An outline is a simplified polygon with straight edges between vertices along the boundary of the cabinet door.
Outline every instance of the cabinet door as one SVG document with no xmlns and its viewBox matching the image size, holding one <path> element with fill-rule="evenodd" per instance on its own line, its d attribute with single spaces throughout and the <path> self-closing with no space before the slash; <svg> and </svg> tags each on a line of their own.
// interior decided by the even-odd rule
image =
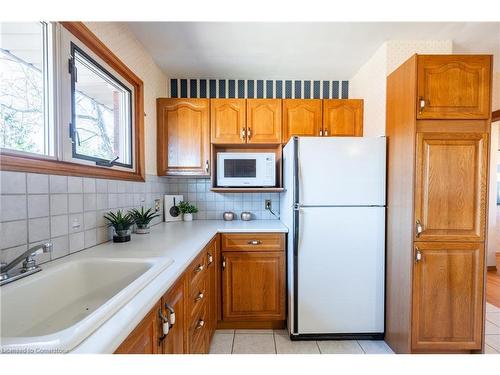
<svg viewBox="0 0 500 375">
<path fill-rule="evenodd" d="M 222 144 L 237 144 L 246 142 L 246 122 L 245 120 L 246 116 L 245 99 L 210 99 L 211 123 L 211 143 Z"/>
<path fill-rule="evenodd" d="M 490 104 L 491 94 L 491 56 L 484 55 L 466 56 L 454 55 L 440 56 L 424 55 L 418 57 L 417 119 L 488 119 L 491 114 Z"/>
<path fill-rule="evenodd" d="M 415 241 L 480 241 L 484 240 L 486 208 L 487 170 L 488 135 L 479 133 L 417 133 L 417 148 L 415 200 Z"/>
<path fill-rule="evenodd" d="M 319 99 L 285 99 L 283 102 L 283 143 L 287 143 L 292 136 L 319 136 L 322 129 L 322 101 Z"/>
<path fill-rule="evenodd" d="M 281 143 L 282 118 L 281 103 L 281 99 L 247 99 L 247 143 L 260 144 L 277 144 Z"/>
<path fill-rule="evenodd" d="M 186 318 L 185 309 L 185 279 L 181 278 L 163 297 L 162 302 L 162 313 L 164 317 L 171 319 L 172 310 L 175 315 L 175 323 L 171 326 L 167 335 L 162 338 L 163 348 L 163 354 L 181 354 L 185 353 L 184 345 L 185 339 Z"/>
<path fill-rule="evenodd" d="M 217 251 L 217 242 L 214 238 L 207 247 L 206 251 L 207 257 L 207 269 L 209 274 L 208 279 L 209 277 L 208 305 L 209 303 L 209 336 L 210 338 L 215 331 L 217 323 L 218 305 L 218 300 L 219 294 L 217 291 L 217 266 L 218 262 Z"/>
<path fill-rule="evenodd" d="M 416 244 L 415 255 L 419 254 L 420 260 L 415 260 L 413 276 L 413 291 L 412 344 L 413 350 L 430 351 L 454 351 L 480 349 L 481 347 L 483 321 L 482 316 L 484 265 L 484 249 L 482 243 L 424 243 Z"/>
<path fill-rule="evenodd" d="M 244 320 L 285 320 L 285 259 L 284 252 L 223 252 L 223 260 L 225 264 L 223 268 L 223 320 L 231 321 Z"/>
<path fill-rule="evenodd" d="M 115 352 L 115 354 L 157 354 L 160 346 L 159 343 L 159 322 L 158 313 L 160 309 L 160 303 L 157 303 L 153 309 L 148 314 L 137 326 L 122 343 Z"/>
<path fill-rule="evenodd" d="M 209 137 L 209 99 L 158 99 L 157 104 L 158 130 L 158 153 L 157 162 L 159 175 L 209 175 L 210 144 Z"/>
<path fill-rule="evenodd" d="M 331 99 L 329 100 L 323 100 L 323 136 L 363 136 L 363 100 L 359 99 Z"/>
</svg>

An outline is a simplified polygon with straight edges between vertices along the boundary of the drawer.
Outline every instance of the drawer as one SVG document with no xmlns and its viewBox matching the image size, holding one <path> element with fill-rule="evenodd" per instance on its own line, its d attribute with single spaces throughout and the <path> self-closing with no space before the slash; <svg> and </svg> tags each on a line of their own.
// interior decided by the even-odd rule
<svg viewBox="0 0 500 375">
<path fill-rule="evenodd" d="M 189 279 L 189 284 L 190 286 L 196 283 L 203 275 L 207 274 L 206 267 L 207 269 L 207 256 L 205 251 L 202 251 L 197 257 L 190 265 L 187 272 Z"/>
<path fill-rule="evenodd" d="M 222 242 L 221 246 L 222 251 L 284 251 L 285 237 L 284 233 L 232 233 L 228 234 L 221 234 Z"/>
<path fill-rule="evenodd" d="M 201 277 L 196 279 L 196 283 L 190 284 L 188 295 L 188 306 L 189 316 L 192 316 L 197 313 L 202 305 L 206 303 L 209 299 L 209 282 L 208 273 L 206 273 Z"/>
<path fill-rule="evenodd" d="M 202 307 L 198 313 L 192 317 L 190 323 L 188 332 L 189 346 L 189 353 L 205 353 L 207 345 L 206 346 L 206 341 L 208 338 L 208 331 L 209 327 L 208 320 L 208 304 L 204 303 Z"/>
</svg>

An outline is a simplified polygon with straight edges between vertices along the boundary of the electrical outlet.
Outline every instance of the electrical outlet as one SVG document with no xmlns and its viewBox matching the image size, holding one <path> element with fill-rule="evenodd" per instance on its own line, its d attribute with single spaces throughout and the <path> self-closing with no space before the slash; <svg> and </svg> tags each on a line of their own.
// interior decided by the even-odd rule
<svg viewBox="0 0 500 375">
<path fill-rule="evenodd" d="M 160 210 L 160 199 L 156 199 L 154 200 L 154 204 L 155 212 L 161 211 Z"/>
<path fill-rule="evenodd" d="M 266 199 L 265 202 L 265 209 L 267 210 L 271 210 L 272 208 L 272 203 L 270 199 Z"/>
</svg>

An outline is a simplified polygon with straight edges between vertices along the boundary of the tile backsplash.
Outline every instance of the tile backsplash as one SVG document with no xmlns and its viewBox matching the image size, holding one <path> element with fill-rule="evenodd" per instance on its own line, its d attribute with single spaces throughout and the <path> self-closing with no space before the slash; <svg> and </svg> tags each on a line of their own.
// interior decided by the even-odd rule
<svg viewBox="0 0 500 375">
<path fill-rule="evenodd" d="M 13 259 L 31 246 L 43 242 L 50 241 L 53 245 L 52 254 L 44 254 L 38 257 L 38 263 L 56 259 L 74 252 L 82 250 L 110 240 L 113 233 L 102 216 L 109 210 L 128 209 L 142 206 L 153 207 L 155 198 L 162 200 L 160 216 L 152 221 L 153 225 L 163 221 L 163 195 L 168 192 L 167 178 L 150 175 L 146 176 L 146 182 L 138 182 L 39 174 L 0 171 L 1 192 L 0 197 L 0 225 L 1 229 L 0 248 L 0 261 L 7 262 Z"/>
<path fill-rule="evenodd" d="M 278 219 L 264 208 L 264 201 L 271 198 L 273 211 L 279 217 L 279 193 L 215 193 L 210 191 L 210 179 L 167 178 L 150 175 L 146 176 L 146 182 L 136 182 L 16 172 L 0 171 L 0 262 L 9 262 L 34 244 L 50 241 L 53 245 L 52 253 L 39 256 L 37 262 L 42 263 L 109 241 L 112 236 L 112 230 L 108 227 L 103 215 L 110 210 L 129 209 L 142 206 L 153 207 L 155 198 L 161 200 L 160 217 L 153 219 L 153 225 L 163 221 L 163 195 L 168 193 L 175 194 L 182 194 L 184 198 L 197 206 L 200 211 L 193 218 L 198 219 L 220 220 L 224 211 L 233 211 L 239 220 L 242 211 L 251 211 L 254 219 Z"/>
<path fill-rule="evenodd" d="M 279 193 L 216 193 L 210 191 L 211 183 L 210 179 L 194 179 L 176 178 L 170 177 L 168 180 L 168 188 L 169 194 L 182 194 L 185 201 L 186 199 L 197 206 L 200 211 L 194 215 L 195 219 L 221 220 L 222 216 L 225 211 L 230 211 L 234 212 L 239 220 L 242 211 L 248 211 L 252 212 L 253 219 L 278 219 L 265 209 L 264 205 L 266 199 L 271 199 L 273 212 L 279 217 Z"/>
</svg>

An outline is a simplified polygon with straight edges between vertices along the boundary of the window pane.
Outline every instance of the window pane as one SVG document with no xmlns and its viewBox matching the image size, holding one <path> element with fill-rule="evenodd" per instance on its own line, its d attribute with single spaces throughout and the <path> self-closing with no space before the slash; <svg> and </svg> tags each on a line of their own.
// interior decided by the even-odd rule
<svg viewBox="0 0 500 375">
<path fill-rule="evenodd" d="M 131 93 L 129 89 L 83 52 L 73 45 L 74 69 L 73 79 L 74 95 L 73 113 L 74 119 L 74 157 L 90 160 L 112 160 L 118 157 L 116 164 L 131 167 L 132 163 L 131 148 Z"/>
<path fill-rule="evenodd" d="M 45 62 L 47 57 L 45 44 L 46 25 L 38 22 L 32 23 L 0 23 L 0 147 L 20 151 L 49 155 L 49 138 L 48 125 L 46 119 L 44 77 L 47 69 Z"/>
</svg>

